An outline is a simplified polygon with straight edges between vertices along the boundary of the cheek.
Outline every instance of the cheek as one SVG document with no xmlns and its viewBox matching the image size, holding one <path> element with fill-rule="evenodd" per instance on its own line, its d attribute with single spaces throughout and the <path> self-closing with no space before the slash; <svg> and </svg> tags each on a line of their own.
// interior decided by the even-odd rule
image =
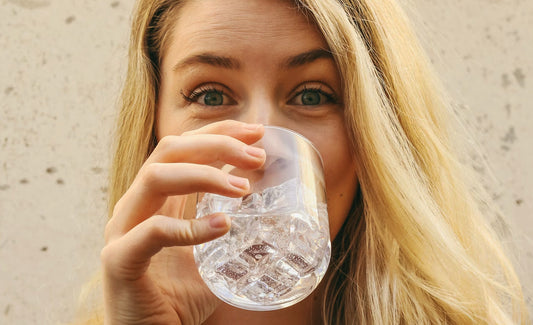
<svg viewBox="0 0 533 325">
<path fill-rule="evenodd" d="M 333 130 L 329 135 L 323 134 L 315 143 L 322 156 L 324 164 L 326 180 L 328 211 L 330 223 L 330 232 L 332 240 L 337 235 L 349 212 L 357 187 L 357 179 L 355 163 L 351 153 L 349 140 L 344 132 L 342 127 Z"/>
<path fill-rule="evenodd" d="M 332 203 L 338 203 L 339 198 L 340 199 L 351 201 L 355 192 L 354 190 L 357 182 L 355 164 L 353 160 L 348 146 L 342 146 L 339 144 L 332 143 L 322 152 L 324 162 L 328 200 L 332 201 Z"/>
<path fill-rule="evenodd" d="M 313 140 L 323 159 L 327 185 L 332 190 L 340 186 L 344 183 L 353 183 L 355 180 L 355 165 L 350 148 L 350 143 L 346 133 L 342 125 L 329 128 L 330 132 L 323 132 Z"/>
</svg>

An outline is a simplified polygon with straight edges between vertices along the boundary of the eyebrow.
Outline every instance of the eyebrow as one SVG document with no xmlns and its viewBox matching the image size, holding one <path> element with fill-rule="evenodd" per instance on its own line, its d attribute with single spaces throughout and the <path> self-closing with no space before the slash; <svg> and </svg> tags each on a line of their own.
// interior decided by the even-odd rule
<svg viewBox="0 0 533 325">
<path fill-rule="evenodd" d="M 234 58 L 221 56 L 210 53 L 203 53 L 201 54 L 193 55 L 179 62 L 173 67 L 173 72 L 183 68 L 191 65 L 200 64 L 205 64 L 210 65 L 215 67 L 219 67 L 228 69 L 237 70 L 241 68 L 241 64 L 238 60 Z"/>
<path fill-rule="evenodd" d="M 241 68 L 241 62 L 235 58 L 216 55 L 211 53 L 203 53 L 191 56 L 181 61 L 174 65 L 173 72 L 186 67 L 197 64 L 204 64 L 227 69 L 237 70 Z M 280 67 L 283 68 L 294 68 L 302 66 L 322 58 L 333 59 L 333 55 L 330 51 L 323 49 L 315 49 L 290 57 L 283 62 Z"/>
<path fill-rule="evenodd" d="M 320 48 L 321 49 L 316 49 L 305 52 L 289 58 L 283 63 L 282 63 L 281 67 L 294 68 L 302 66 L 312 62 L 316 60 L 324 58 L 333 60 L 333 56 L 331 52 L 327 50 Z"/>
</svg>

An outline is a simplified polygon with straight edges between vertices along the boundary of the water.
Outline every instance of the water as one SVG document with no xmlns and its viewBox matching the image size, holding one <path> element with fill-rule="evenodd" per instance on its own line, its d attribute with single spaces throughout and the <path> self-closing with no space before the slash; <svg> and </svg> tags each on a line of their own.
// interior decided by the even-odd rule
<svg viewBox="0 0 533 325">
<path fill-rule="evenodd" d="M 195 259 L 202 277 L 210 289 L 222 300 L 237 307 L 253 310 L 273 310 L 289 306 L 302 300 L 314 290 L 327 270 L 330 257 L 330 244 L 326 205 L 321 203 L 314 202 L 314 207 L 305 204 L 309 197 L 299 182 L 293 179 L 279 186 L 267 189 L 260 193 L 255 193 L 243 198 L 233 199 L 207 193 L 197 207 L 199 216 L 207 212 L 209 207 L 225 212 L 233 219 L 230 231 L 222 237 L 207 243 L 195 246 Z"/>
</svg>

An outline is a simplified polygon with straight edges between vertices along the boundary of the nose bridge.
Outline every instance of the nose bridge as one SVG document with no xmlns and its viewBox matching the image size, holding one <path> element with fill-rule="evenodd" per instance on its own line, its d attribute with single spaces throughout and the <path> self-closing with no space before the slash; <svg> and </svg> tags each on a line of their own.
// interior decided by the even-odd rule
<svg viewBox="0 0 533 325">
<path fill-rule="evenodd" d="M 270 95 L 269 92 L 264 89 L 260 90 L 257 90 L 252 94 L 250 96 L 245 113 L 242 117 L 242 121 L 249 123 L 254 123 L 258 124 L 271 125 L 275 123 L 276 117 L 279 113 L 278 104 L 273 95 Z"/>
</svg>

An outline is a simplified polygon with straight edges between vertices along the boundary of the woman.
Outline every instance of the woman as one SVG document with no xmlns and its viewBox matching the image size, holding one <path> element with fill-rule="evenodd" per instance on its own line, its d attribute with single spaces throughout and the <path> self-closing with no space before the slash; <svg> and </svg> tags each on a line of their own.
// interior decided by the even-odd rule
<svg viewBox="0 0 533 325">
<path fill-rule="evenodd" d="M 113 324 L 271 324 L 510 324 L 527 322 L 526 310 L 517 277 L 482 215 L 463 172 L 452 151 L 447 125 L 447 108 L 405 18 L 394 0 L 303 0 L 299 1 L 223 0 L 139 0 L 134 17 L 127 78 L 123 93 L 110 194 L 111 218 L 106 228 L 106 245 L 102 251 L 106 323 Z M 231 221 L 222 213 L 191 221 L 189 195 L 203 191 L 238 197 L 250 188 L 246 179 L 228 175 L 207 165 L 219 160 L 246 168 L 258 168 L 264 161 L 264 152 L 248 146 L 261 138 L 266 124 L 289 127 L 313 141 L 324 159 L 333 256 L 328 274 L 312 295 L 300 303 L 278 311 L 259 313 L 236 309 L 218 301 L 198 276 L 190 246 L 217 238 L 228 231 Z"/>
</svg>

